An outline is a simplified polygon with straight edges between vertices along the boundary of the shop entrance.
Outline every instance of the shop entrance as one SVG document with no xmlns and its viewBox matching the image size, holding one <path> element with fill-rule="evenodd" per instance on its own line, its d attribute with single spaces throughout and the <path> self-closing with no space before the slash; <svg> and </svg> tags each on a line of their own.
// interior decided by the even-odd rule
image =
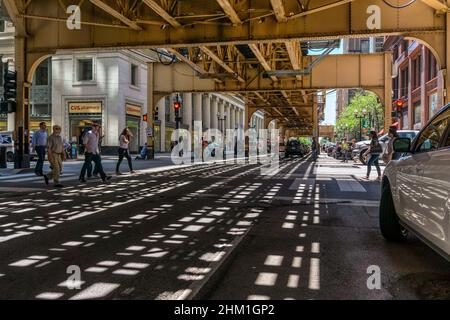
<svg viewBox="0 0 450 320">
<path fill-rule="evenodd" d="M 133 136 L 133 137 L 130 142 L 129 148 L 131 153 L 137 153 L 139 152 L 140 140 L 140 118 L 131 116 L 127 116 L 126 121 L 126 125 L 131 132 Z"/>
<path fill-rule="evenodd" d="M 70 121 L 70 133 L 69 133 L 71 138 L 70 141 L 78 144 L 78 152 L 81 154 L 85 153 L 84 152 L 84 148 L 82 138 L 85 133 L 92 129 L 92 125 L 93 121 L 95 121 L 101 124 L 101 117 L 90 117 L 87 119 L 81 119 L 71 118 Z"/>
</svg>

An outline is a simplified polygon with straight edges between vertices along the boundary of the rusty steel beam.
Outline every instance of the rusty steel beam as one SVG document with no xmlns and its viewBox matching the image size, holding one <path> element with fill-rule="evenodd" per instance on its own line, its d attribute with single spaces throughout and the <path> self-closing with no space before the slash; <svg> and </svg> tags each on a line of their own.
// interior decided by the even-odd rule
<svg viewBox="0 0 450 320">
<path fill-rule="evenodd" d="M 141 31 L 142 29 L 137 23 L 132 21 L 111 7 L 107 4 L 100 0 L 89 0 L 91 3 L 103 10 L 112 16 L 116 18 L 128 26 L 137 31 Z"/>
<path fill-rule="evenodd" d="M 233 7 L 228 0 L 216 0 L 224 12 L 233 24 L 234 25 L 239 25 L 243 23 Z"/>
<path fill-rule="evenodd" d="M 444 13 L 448 11 L 449 9 L 449 7 L 444 3 L 438 0 L 419 0 L 433 8 L 440 13 Z"/>
<path fill-rule="evenodd" d="M 175 28 L 177 28 L 181 27 L 181 24 L 173 17 L 159 5 L 156 1 L 152 0 L 142 0 L 143 4 L 144 3 L 172 26 Z"/>
<path fill-rule="evenodd" d="M 292 20 L 295 19 L 309 15 L 317 13 L 337 7 L 354 1 L 356 0 L 343 0 L 339 1 L 316 8 L 299 13 L 292 16 L 288 17 L 288 20 Z"/>
<path fill-rule="evenodd" d="M 286 22 L 287 20 L 287 19 L 284 7 L 282 0 L 270 0 L 271 5 L 275 14 L 276 18 L 278 22 Z"/>
<path fill-rule="evenodd" d="M 236 79 L 240 82 L 245 83 L 246 81 L 235 71 L 229 66 L 219 57 L 213 52 L 208 48 L 205 46 L 201 46 L 200 49 L 202 51 L 207 55 L 213 60 L 220 65 L 223 69 L 232 74 L 233 74 Z"/>
</svg>

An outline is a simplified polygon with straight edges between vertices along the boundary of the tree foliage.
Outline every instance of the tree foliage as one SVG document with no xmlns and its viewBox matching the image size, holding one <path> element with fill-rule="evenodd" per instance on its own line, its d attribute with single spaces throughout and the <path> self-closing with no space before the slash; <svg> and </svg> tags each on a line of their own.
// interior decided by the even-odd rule
<svg viewBox="0 0 450 320">
<path fill-rule="evenodd" d="M 365 119 L 368 125 L 368 129 L 378 131 L 383 127 L 384 119 L 384 110 L 378 98 L 375 94 L 368 92 L 361 92 L 363 93 L 358 93 L 351 99 L 350 103 L 346 106 L 338 117 L 336 123 L 336 130 L 338 137 L 359 137 L 360 123 L 360 119 L 355 117 L 355 110 L 358 111 L 359 116 L 362 116 L 364 108 L 367 112 Z"/>
</svg>

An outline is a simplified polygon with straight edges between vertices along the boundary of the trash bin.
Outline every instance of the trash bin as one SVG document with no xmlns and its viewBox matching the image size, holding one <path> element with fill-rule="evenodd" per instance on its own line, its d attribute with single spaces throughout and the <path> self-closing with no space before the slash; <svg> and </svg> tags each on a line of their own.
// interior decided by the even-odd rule
<svg viewBox="0 0 450 320">
<path fill-rule="evenodd" d="M 7 148 L 4 146 L 0 146 L 0 169 L 4 169 L 7 168 Z"/>
</svg>

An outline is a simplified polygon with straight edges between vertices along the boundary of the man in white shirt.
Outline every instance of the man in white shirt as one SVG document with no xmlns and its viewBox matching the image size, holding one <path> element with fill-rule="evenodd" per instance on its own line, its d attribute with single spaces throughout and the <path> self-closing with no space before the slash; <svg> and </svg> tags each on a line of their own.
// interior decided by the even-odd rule
<svg viewBox="0 0 450 320">
<path fill-rule="evenodd" d="M 106 175 L 104 171 L 101 163 L 101 159 L 99 151 L 99 133 L 100 125 L 97 123 L 93 123 L 92 129 L 84 135 L 83 140 L 83 144 L 85 147 L 85 161 L 81 170 L 79 178 L 80 182 L 86 182 L 85 177 L 89 164 L 93 161 L 100 175 L 103 182 L 106 182 L 112 178 Z"/>
</svg>

